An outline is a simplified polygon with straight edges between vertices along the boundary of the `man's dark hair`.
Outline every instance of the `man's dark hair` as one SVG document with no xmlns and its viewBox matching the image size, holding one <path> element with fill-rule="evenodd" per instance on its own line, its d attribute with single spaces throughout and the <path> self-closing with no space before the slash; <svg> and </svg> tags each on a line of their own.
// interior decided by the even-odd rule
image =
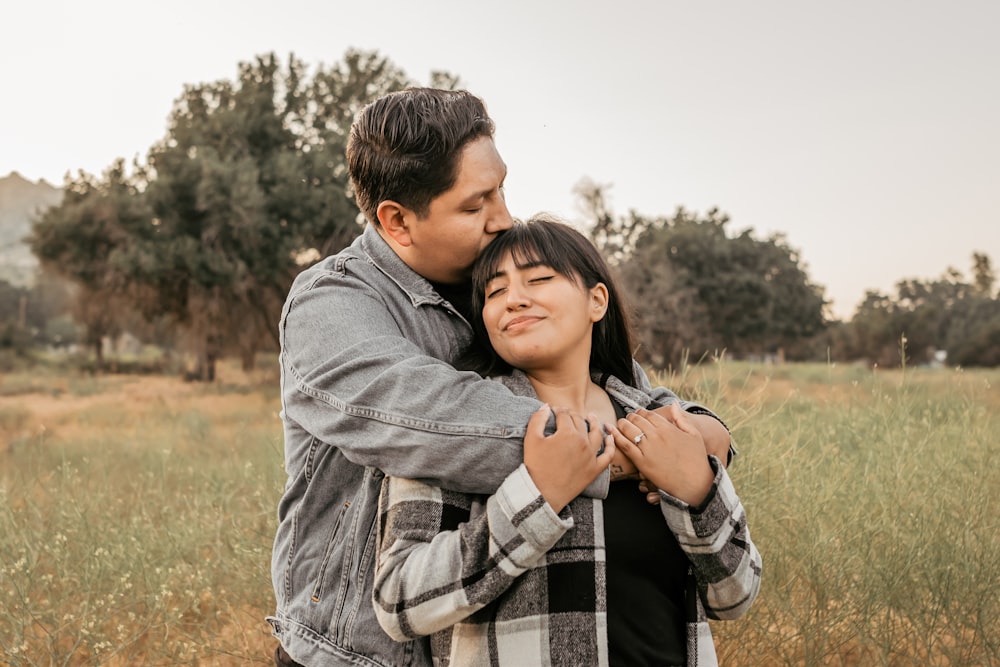
<svg viewBox="0 0 1000 667">
<path fill-rule="evenodd" d="M 593 244 L 578 231 L 550 216 L 537 215 L 524 222 L 517 221 L 512 228 L 502 233 L 483 251 L 473 268 L 473 325 L 475 340 L 470 356 L 463 361 L 463 366 L 486 375 L 510 374 L 512 368 L 492 350 L 482 317 L 486 288 L 496 275 L 503 260 L 510 255 L 518 269 L 543 264 L 588 290 L 601 282 L 608 288 L 608 306 L 604 317 L 593 326 L 590 364 L 591 370 L 613 375 L 630 386 L 636 386 L 632 356 L 632 345 L 626 305 L 607 264 Z"/>
<path fill-rule="evenodd" d="M 409 88 L 378 98 L 362 109 L 352 126 L 347 148 L 347 163 L 356 202 L 369 221 L 378 227 L 377 208 L 382 201 L 394 200 L 422 217 L 427 215 L 431 201 L 454 185 L 461 153 L 468 143 L 481 137 L 493 137 L 494 126 L 481 99 L 467 92 L 425 88 Z"/>
</svg>

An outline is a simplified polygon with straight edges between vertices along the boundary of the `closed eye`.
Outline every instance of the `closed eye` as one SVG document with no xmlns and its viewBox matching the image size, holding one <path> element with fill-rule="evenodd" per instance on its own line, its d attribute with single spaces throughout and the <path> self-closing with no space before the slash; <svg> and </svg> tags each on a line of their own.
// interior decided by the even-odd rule
<svg viewBox="0 0 1000 667">
<path fill-rule="evenodd" d="M 490 299 L 494 297 L 499 295 L 505 291 L 506 287 L 500 287 L 492 290 L 488 290 L 486 295 L 486 299 Z"/>
</svg>

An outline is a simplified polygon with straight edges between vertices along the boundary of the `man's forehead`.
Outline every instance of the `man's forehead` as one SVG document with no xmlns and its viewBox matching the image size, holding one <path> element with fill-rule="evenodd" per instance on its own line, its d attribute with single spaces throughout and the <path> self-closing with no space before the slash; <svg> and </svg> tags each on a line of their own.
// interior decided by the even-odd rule
<svg viewBox="0 0 1000 667">
<path fill-rule="evenodd" d="M 496 148 L 492 138 L 488 137 L 482 137 L 468 143 L 461 153 L 458 167 L 457 182 L 462 180 L 491 182 L 498 178 L 502 180 L 507 174 L 507 166 Z"/>
</svg>

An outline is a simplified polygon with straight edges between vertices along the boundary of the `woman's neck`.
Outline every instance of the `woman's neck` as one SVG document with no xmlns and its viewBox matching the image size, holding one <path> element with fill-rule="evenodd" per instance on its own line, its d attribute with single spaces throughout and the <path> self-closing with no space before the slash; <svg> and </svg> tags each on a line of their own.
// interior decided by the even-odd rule
<svg viewBox="0 0 1000 667">
<path fill-rule="evenodd" d="M 568 373 L 564 372 L 524 371 L 540 400 L 554 407 L 564 407 L 581 416 L 594 414 L 600 417 L 602 421 L 613 419 L 613 410 L 606 392 L 591 379 L 589 369 Z"/>
</svg>

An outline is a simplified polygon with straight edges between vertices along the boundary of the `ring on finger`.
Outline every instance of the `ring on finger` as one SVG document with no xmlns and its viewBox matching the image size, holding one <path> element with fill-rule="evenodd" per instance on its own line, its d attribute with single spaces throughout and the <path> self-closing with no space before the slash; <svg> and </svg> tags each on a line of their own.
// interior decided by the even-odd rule
<svg viewBox="0 0 1000 667">
<path fill-rule="evenodd" d="M 646 437 L 645 433 L 640 431 L 638 435 L 633 438 L 633 442 L 636 446 L 637 445 L 641 442 L 640 441 Z"/>
</svg>

